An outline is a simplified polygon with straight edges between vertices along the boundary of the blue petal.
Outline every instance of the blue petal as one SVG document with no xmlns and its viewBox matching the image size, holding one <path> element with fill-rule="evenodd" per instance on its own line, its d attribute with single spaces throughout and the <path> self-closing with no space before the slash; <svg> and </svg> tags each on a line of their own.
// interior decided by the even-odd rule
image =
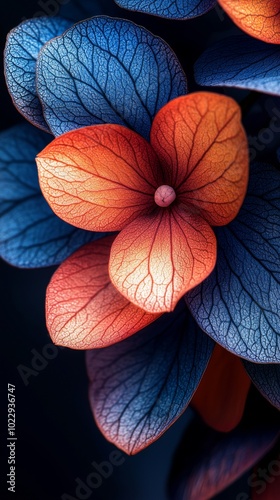
<svg viewBox="0 0 280 500">
<path fill-rule="evenodd" d="M 170 480 L 170 499 L 175 500 L 204 500 L 213 498 L 239 478 L 263 457 L 275 444 L 279 435 L 279 424 L 269 421 L 265 423 L 243 422 L 234 430 L 228 433 L 220 433 L 209 428 L 200 421 L 194 420 L 188 429 L 176 453 Z M 236 497 L 229 496 L 224 498 L 248 499 L 250 497 L 241 493 Z"/>
<path fill-rule="evenodd" d="M 204 282 L 186 295 L 186 301 L 199 326 L 221 345 L 232 352 L 250 361 L 263 363 L 280 362 L 280 238 L 280 172 L 268 165 L 256 164 L 252 167 L 248 193 L 242 208 L 237 218 L 225 228 L 218 228 L 216 232 L 218 240 L 218 254 L 216 268 Z"/>
<path fill-rule="evenodd" d="M 205 86 L 218 86 L 235 87 L 255 90 L 272 94 L 280 95 L 280 46 L 263 42 L 244 35 L 240 35 L 221 40 L 205 51 L 195 65 L 195 77 L 198 84 Z"/>
<path fill-rule="evenodd" d="M 280 366 L 275 364 L 265 365 L 261 365 L 254 363 L 244 361 L 244 364 L 247 371 L 253 382 L 264 397 L 274 406 L 280 410 Z"/>
<path fill-rule="evenodd" d="M 13 100 L 14 105 L 23 116 L 32 123 L 45 131 L 50 131 L 43 116 L 42 107 L 38 98 L 36 88 L 36 61 L 40 50 L 44 44 L 54 37 L 64 32 L 72 23 L 64 19 L 58 18 L 43 17 L 28 20 L 23 22 L 9 33 L 5 49 L 5 71 L 7 86 Z"/>
<path fill-rule="evenodd" d="M 83 244 L 103 236 L 103 233 L 93 233 L 77 229 L 60 220 L 52 211 L 43 197 L 39 187 L 35 158 L 36 154 L 47 145 L 50 140 L 50 136 L 28 124 L 22 124 L 0 133 L 1 149 L 0 147 L 0 255 L 11 264 L 21 267 L 40 267 L 58 264 Z"/>
<path fill-rule="evenodd" d="M 130 454 L 136 453 L 158 438 L 184 411 L 198 385 L 210 358 L 214 344 L 208 337 L 201 332 L 192 319 L 183 301 L 181 301 L 174 312 L 166 314 L 147 327 L 131 337 L 119 343 L 102 349 L 87 352 L 87 364 L 90 381 L 90 398 L 94 414 L 100 428 L 108 439 Z"/>
<path fill-rule="evenodd" d="M 128 126 L 148 138 L 152 120 L 157 111 L 169 100 L 187 92 L 185 75 L 175 55 L 166 43 L 146 30 L 128 21 L 103 17 L 96 17 L 77 24 L 62 36 L 53 40 L 42 49 L 38 61 L 38 92 L 43 104 L 46 119 L 52 132 L 57 135 L 79 127 L 101 123 L 116 123 Z"/>
<path fill-rule="evenodd" d="M 130 10 L 143 12 L 149 14 L 155 15 L 172 19 L 186 19 L 200 16 L 208 11 L 216 5 L 216 0 L 152 0 L 115 0 L 119 6 Z"/>
</svg>

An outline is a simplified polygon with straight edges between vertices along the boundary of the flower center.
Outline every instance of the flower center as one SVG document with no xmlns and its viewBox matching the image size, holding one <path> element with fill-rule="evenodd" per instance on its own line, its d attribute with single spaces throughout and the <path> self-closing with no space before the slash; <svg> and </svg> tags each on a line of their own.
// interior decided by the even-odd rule
<svg viewBox="0 0 280 500">
<path fill-rule="evenodd" d="M 171 186 L 167 185 L 162 185 L 156 189 L 154 196 L 154 199 L 156 204 L 161 207 L 168 207 L 176 198 L 176 194 L 174 190 Z"/>
</svg>

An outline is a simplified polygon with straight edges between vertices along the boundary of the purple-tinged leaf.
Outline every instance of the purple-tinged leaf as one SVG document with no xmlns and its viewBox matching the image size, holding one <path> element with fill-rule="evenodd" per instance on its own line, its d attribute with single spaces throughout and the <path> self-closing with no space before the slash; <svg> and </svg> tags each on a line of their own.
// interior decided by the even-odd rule
<svg viewBox="0 0 280 500">
<path fill-rule="evenodd" d="M 280 287 L 280 172 L 270 165 L 256 164 L 252 166 L 248 192 L 243 205 L 236 219 L 226 227 L 217 229 L 218 249 L 217 263 L 215 269 L 205 281 L 186 295 L 186 302 L 200 327 L 221 345 L 233 353 L 250 361 L 261 363 L 280 363 L 280 309 L 279 305 Z"/>
<path fill-rule="evenodd" d="M 280 410 L 280 365 L 276 364 L 272 364 L 262 365 L 245 361 L 244 360 L 244 365 L 247 371 L 253 382 L 264 397 L 274 406 Z"/>
<path fill-rule="evenodd" d="M 44 118 L 41 104 L 37 95 L 36 86 L 36 63 L 39 51 L 46 42 L 60 34 L 70 27 L 72 23 L 62 18 L 40 17 L 42 18 L 34 18 L 23 22 L 9 33 L 7 39 L 4 56 L 5 72 L 7 86 L 15 106 L 24 117 L 34 125 L 48 132 L 49 128 Z"/>
<path fill-rule="evenodd" d="M 209 361 L 214 344 L 197 326 L 190 315 L 182 300 L 173 312 L 165 314 L 149 326 L 120 343 L 102 349 L 87 351 L 87 367 L 90 380 L 90 402 L 97 424 L 108 440 L 129 454 L 134 454 L 146 447 L 162 435 L 168 428 L 184 411 L 197 387 Z"/>
<path fill-rule="evenodd" d="M 89 125 L 103 123 L 115 123 L 128 126 L 148 139 L 153 117 L 160 108 L 171 99 L 186 93 L 187 88 L 185 75 L 175 55 L 166 43 L 146 30 L 129 21 L 104 17 L 96 17 L 77 24 L 63 35 L 49 42 L 42 50 L 38 59 L 38 92 L 42 102 L 46 120 L 55 136 L 70 130 Z"/>
<path fill-rule="evenodd" d="M 36 154 L 47 145 L 51 136 L 25 123 L 0 133 L 0 154 L 0 256 L 15 266 L 31 268 L 58 264 L 83 244 L 103 236 L 103 233 L 93 233 L 77 229 L 59 219 L 52 211 L 43 197 L 39 186 L 35 158 Z"/>
<path fill-rule="evenodd" d="M 235 87 L 254 90 L 272 94 L 280 95 L 280 46 L 263 42 L 252 38 L 246 35 L 239 35 L 220 40 L 211 47 L 208 47 L 195 64 L 195 78 L 198 84 L 204 86 L 218 86 Z"/>
<path fill-rule="evenodd" d="M 217 4 L 216 0 L 151 0 L 115 0 L 119 6 L 130 10 L 137 11 L 162 17 L 173 19 L 186 19 L 196 17 L 201 15 L 213 8 Z"/>
<path fill-rule="evenodd" d="M 243 421 L 236 429 L 228 433 L 220 433 L 211 429 L 200 421 L 194 420 L 188 429 L 179 448 L 176 453 L 170 480 L 170 499 L 175 500 L 209 500 L 229 486 L 247 471 L 274 446 L 279 435 L 279 425 L 272 423 L 268 425 L 260 424 L 243 425 Z"/>
</svg>

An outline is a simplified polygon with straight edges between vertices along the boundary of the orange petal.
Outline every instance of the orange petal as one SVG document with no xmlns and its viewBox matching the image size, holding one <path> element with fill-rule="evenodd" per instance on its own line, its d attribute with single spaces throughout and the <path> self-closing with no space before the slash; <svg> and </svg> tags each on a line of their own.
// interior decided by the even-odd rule
<svg viewBox="0 0 280 500">
<path fill-rule="evenodd" d="M 147 212 L 154 203 L 154 192 L 160 182 L 160 167 L 157 157 L 148 142 L 136 133 L 122 126 L 108 124 L 91 126 L 71 131 L 56 138 L 38 155 L 37 160 L 40 184 L 44 195 L 54 212 L 65 221 L 79 228 L 96 231 L 117 231 L 140 214 Z"/>
<path fill-rule="evenodd" d="M 108 265 L 110 250 L 114 237 L 110 236 L 88 244 L 79 249 L 60 266 L 53 276 L 47 289 L 46 306 L 47 327 L 54 343 L 76 349 L 87 349 L 104 347 L 122 340 L 154 321 L 159 315 L 149 314 L 127 301 L 112 285 L 108 273 Z"/>
<path fill-rule="evenodd" d="M 166 208 L 157 210 L 151 215 L 139 217 L 125 228 L 116 238 L 112 246 L 109 265 L 110 276 L 113 283 L 126 298 L 150 313 L 172 311 L 179 299 L 189 290 L 206 278 L 212 270 L 216 261 L 216 238 L 211 228 L 199 215 L 190 214 L 173 205 L 172 210 Z"/>
<path fill-rule="evenodd" d="M 198 92 L 172 100 L 159 111 L 154 120 L 151 132 L 151 143 L 159 157 L 164 168 L 167 173 L 165 181 L 175 189 L 178 199 L 184 204 L 193 206 L 211 225 L 223 225 L 228 223 L 237 215 L 245 195 L 248 179 L 248 148 L 246 136 L 240 121 L 240 108 L 233 99 L 217 94 L 205 92 Z"/>
<path fill-rule="evenodd" d="M 269 43 L 280 44 L 280 5 L 279 1 L 271 0 L 218 0 L 221 6 L 237 26 L 250 35 L 256 38 Z"/>
<path fill-rule="evenodd" d="M 191 406 L 195 408 L 207 424 L 216 430 L 222 432 L 227 432 L 235 428 L 241 420 L 251 382 L 249 377 L 240 359 L 217 344 L 214 350 L 210 361 L 197 390 L 192 399 Z"/>
</svg>

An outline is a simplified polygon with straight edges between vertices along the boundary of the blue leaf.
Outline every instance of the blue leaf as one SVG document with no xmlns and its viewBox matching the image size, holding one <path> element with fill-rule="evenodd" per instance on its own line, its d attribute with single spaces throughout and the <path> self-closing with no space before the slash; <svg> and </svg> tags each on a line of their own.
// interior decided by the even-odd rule
<svg viewBox="0 0 280 500">
<path fill-rule="evenodd" d="M 128 126 L 148 138 L 152 120 L 157 111 L 169 100 L 187 92 L 185 75 L 175 55 L 166 43 L 146 30 L 128 21 L 103 17 L 96 17 L 77 24 L 64 35 L 53 40 L 42 49 L 38 61 L 38 92 L 43 104 L 46 120 L 55 136 L 76 128 L 93 124 L 106 123 L 116 123 Z"/>
<path fill-rule="evenodd" d="M 244 365 L 247 371 L 253 382 L 264 397 L 274 406 L 280 410 L 280 365 L 271 364 L 265 365 L 261 365 L 254 363 L 244 361 Z"/>
<path fill-rule="evenodd" d="M 23 22 L 9 33 L 5 49 L 4 63 L 7 86 L 13 100 L 14 105 L 23 116 L 32 123 L 45 131 L 50 131 L 43 116 L 42 107 L 37 95 L 36 86 L 36 63 L 39 51 L 46 42 L 60 34 L 72 25 L 70 22 L 61 18 L 42 17 L 28 20 Z"/>
<path fill-rule="evenodd" d="M 227 38 L 219 41 L 211 47 L 207 48 L 195 64 L 195 78 L 198 84 L 205 86 L 218 86 L 235 87 L 255 90 L 272 94 L 280 95 L 280 46 L 263 42 L 252 38 L 246 35 L 240 35 Z"/>
<path fill-rule="evenodd" d="M 216 268 L 204 282 L 186 295 L 186 301 L 199 326 L 221 345 L 235 354 L 252 361 L 261 363 L 280 362 L 280 242 L 280 172 L 268 165 L 256 164 L 252 167 L 248 193 L 242 208 L 236 219 L 226 227 L 217 229 L 218 253 Z"/>
<path fill-rule="evenodd" d="M 21 267 L 40 267 L 58 264 L 83 244 L 103 236 L 103 233 L 93 233 L 77 229 L 60 220 L 52 211 L 43 197 L 39 187 L 35 158 L 36 154 L 47 145 L 50 140 L 50 136 L 26 123 L 14 127 L 0 134 L 1 149 L 0 147 L 0 255 L 11 264 Z"/>
<path fill-rule="evenodd" d="M 275 444 L 279 435 L 279 426 L 275 422 L 261 423 L 250 422 L 250 426 L 244 421 L 235 429 L 228 433 L 220 433 L 209 428 L 200 421 L 194 420 L 188 429 L 176 453 L 170 479 L 170 499 L 175 500 L 207 500 L 213 498 L 239 478 L 263 457 Z M 250 498 L 241 494 L 236 497 L 225 497 L 240 499 Z"/>
<path fill-rule="evenodd" d="M 172 19 L 186 19 L 200 16 L 208 11 L 216 5 L 216 0 L 152 0 L 115 0 L 119 6 L 130 10 L 143 12 L 149 14 L 155 15 Z"/>
<path fill-rule="evenodd" d="M 198 385 L 210 358 L 214 344 L 208 337 L 201 332 L 189 314 L 185 304 L 181 300 L 174 312 L 165 314 L 153 323 L 133 336 L 117 344 L 102 349 L 87 351 L 87 364 L 89 377 L 91 381 L 90 390 L 91 405 L 99 426 L 107 439 L 130 454 L 135 454 L 157 439 L 184 411 Z"/>
</svg>

